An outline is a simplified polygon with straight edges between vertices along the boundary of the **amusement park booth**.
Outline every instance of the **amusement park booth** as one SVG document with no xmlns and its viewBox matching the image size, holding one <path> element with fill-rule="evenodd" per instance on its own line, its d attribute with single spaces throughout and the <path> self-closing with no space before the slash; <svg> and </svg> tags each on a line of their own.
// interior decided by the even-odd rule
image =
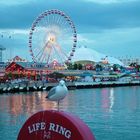
<svg viewBox="0 0 140 140">
<path fill-rule="evenodd" d="M 48 74 L 49 72 L 45 67 L 45 65 L 43 64 L 35 64 L 31 62 L 12 62 L 5 68 L 6 78 L 7 79 L 14 79 L 21 78 L 25 78 L 25 77 L 29 79 L 36 80 L 41 79 L 43 74 L 45 73 Z"/>
</svg>

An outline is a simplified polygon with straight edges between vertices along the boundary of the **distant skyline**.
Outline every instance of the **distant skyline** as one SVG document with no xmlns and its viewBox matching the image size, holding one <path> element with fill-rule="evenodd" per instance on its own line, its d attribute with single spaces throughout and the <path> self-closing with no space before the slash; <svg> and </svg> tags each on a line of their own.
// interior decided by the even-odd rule
<svg viewBox="0 0 140 140">
<path fill-rule="evenodd" d="M 9 59 L 17 55 L 26 59 L 31 60 L 31 57 L 29 52 L 28 43 L 28 36 L 31 25 L 35 18 L 41 13 L 47 10 L 54 9 L 58 9 L 65 12 L 69 16 L 70 16 L 76 27 L 78 36 L 78 46 L 84 45 L 106 55 L 118 57 L 140 57 L 140 24 L 140 0 L 68 0 L 70 1 L 62 0 L 17 0 L 0 0 L 0 44 L 7 48 L 4 54 L 4 60 Z"/>
</svg>

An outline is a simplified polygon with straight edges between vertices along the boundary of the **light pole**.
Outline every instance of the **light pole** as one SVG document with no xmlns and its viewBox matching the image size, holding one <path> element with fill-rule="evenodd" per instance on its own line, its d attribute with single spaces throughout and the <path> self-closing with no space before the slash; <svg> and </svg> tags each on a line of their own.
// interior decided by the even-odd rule
<svg viewBox="0 0 140 140">
<path fill-rule="evenodd" d="M 2 52 L 7 49 L 5 48 L 1 45 L 0 46 L 0 62 L 3 62 Z"/>
</svg>

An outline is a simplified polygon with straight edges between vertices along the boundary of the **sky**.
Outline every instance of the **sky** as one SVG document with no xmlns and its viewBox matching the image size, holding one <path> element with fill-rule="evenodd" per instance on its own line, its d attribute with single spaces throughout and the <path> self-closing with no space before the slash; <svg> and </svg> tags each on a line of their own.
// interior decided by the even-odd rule
<svg viewBox="0 0 140 140">
<path fill-rule="evenodd" d="M 31 26 L 33 22 L 37 17 L 39 15 L 43 12 L 52 9 L 57 9 L 62 11 L 66 13 L 71 19 L 76 27 L 78 38 L 77 37 L 78 44 L 77 42 L 77 47 L 84 45 L 106 55 L 111 56 L 124 58 L 125 57 L 140 57 L 140 5 L 140 0 L 0 0 L 0 45 L 4 46 L 7 50 L 3 52 L 3 59 L 5 60 L 10 59 L 16 55 L 20 56 L 30 61 L 31 57 L 29 51 L 28 43 L 29 33 Z"/>
</svg>

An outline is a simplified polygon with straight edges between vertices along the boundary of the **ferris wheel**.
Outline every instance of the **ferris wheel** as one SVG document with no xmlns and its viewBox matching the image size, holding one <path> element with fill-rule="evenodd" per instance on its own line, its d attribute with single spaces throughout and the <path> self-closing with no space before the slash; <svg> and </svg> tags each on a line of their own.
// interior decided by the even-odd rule
<svg viewBox="0 0 140 140">
<path fill-rule="evenodd" d="M 61 64 L 63 64 L 66 62 L 70 62 L 72 57 L 74 54 L 77 42 L 77 36 L 76 29 L 73 22 L 72 21 L 69 16 L 67 16 L 64 12 L 54 9 L 53 10 L 49 10 L 42 13 L 36 18 L 31 27 L 29 35 L 29 49 L 32 59 L 36 64 L 36 62 L 49 64 L 53 61 L 55 60 Z"/>
</svg>

